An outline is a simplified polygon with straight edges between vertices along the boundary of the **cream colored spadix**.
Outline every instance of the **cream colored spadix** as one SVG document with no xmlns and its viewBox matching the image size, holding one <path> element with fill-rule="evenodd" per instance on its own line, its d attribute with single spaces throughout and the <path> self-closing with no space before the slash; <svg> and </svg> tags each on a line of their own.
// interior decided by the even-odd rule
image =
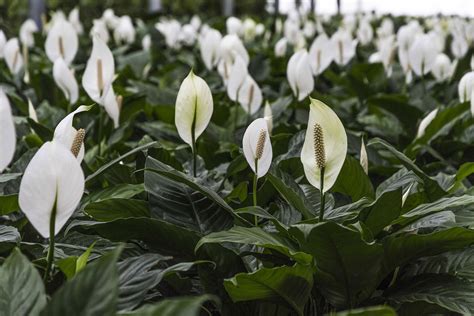
<svg viewBox="0 0 474 316">
<path fill-rule="evenodd" d="M 87 63 L 85 71 L 82 80 L 82 84 L 88 95 L 96 102 L 101 105 L 104 105 L 105 99 L 114 79 L 115 69 L 114 59 L 111 51 L 102 39 L 98 36 L 94 35 L 93 40 L 93 47 L 91 55 Z"/>
<path fill-rule="evenodd" d="M 175 124 L 179 134 L 183 141 L 193 147 L 193 133 L 194 135 L 194 141 L 203 133 L 210 121 L 213 111 L 213 98 L 209 87 L 203 79 L 195 75 L 192 70 L 184 80 L 181 85 L 177 96 L 175 112 Z"/>
<path fill-rule="evenodd" d="M 55 216 L 54 236 L 58 233 L 73 213 L 79 203 L 84 191 L 84 175 L 79 163 L 69 148 L 56 141 L 46 142 L 37 152 L 28 165 L 23 175 L 20 186 L 19 195 L 19 204 L 22 211 L 27 217 L 30 222 L 41 235 L 46 238 L 50 237 L 50 220 L 54 210 Z"/>
<path fill-rule="evenodd" d="M 58 57 L 54 62 L 53 71 L 53 77 L 56 84 L 61 90 L 64 94 L 69 103 L 72 104 L 76 103 L 79 94 L 79 90 L 78 85 L 73 73 L 69 68 L 67 64 L 62 57 Z"/>
<path fill-rule="evenodd" d="M 77 52 L 78 48 L 78 38 L 77 33 L 73 25 L 67 21 L 62 19 L 58 19 L 53 25 L 49 32 L 45 42 L 45 51 L 50 61 L 54 63 L 58 58 L 62 58 L 66 63 L 66 64 L 70 64 L 74 58 Z"/>
<path fill-rule="evenodd" d="M 16 135 L 14 123 L 10 104 L 8 99 L 4 92 L 0 88 L 0 174 L 8 166 L 13 158 L 15 150 L 16 144 Z"/>
<path fill-rule="evenodd" d="M 256 173 L 258 178 L 263 177 L 269 170 L 272 160 L 272 148 L 270 140 L 267 122 L 264 118 L 260 118 L 253 121 L 247 128 L 243 137 L 243 147 L 244 155 L 254 173 Z"/>
<path fill-rule="evenodd" d="M 79 107 L 74 111 L 69 114 L 62 120 L 59 123 L 56 127 L 54 134 L 53 141 L 57 142 L 61 144 L 67 148 L 71 148 L 77 133 L 77 130 L 73 126 L 73 120 L 75 115 L 82 112 L 89 111 L 93 106 L 83 106 L 85 105 Z M 82 162 L 84 156 L 85 150 L 83 143 L 76 156 L 79 163 Z"/>
<path fill-rule="evenodd" d="M 301 154 L 301 160 L 303 164 L 305 174 L 310 184 L 319 189 L 321 185 L 321 167 L 324 167 L 324 183 L 323 192 L 328 191 L 334 184 L 345 161 L 347 150 L 347 138 L 344 126 L 334 111 L 321 101 L 310 98 L 311 102 L 307 131 Z M 315 148 L 317 144 L 320 148 Z M 324 161 L 320 158 L 324 156 Z M 322 142 L 319 136 L 322 136 Z"/>
</svg>

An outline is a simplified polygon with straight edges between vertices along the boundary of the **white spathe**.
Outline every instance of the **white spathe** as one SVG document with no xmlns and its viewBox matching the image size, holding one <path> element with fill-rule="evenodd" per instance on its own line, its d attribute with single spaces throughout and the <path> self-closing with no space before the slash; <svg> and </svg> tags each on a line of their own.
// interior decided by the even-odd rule
<svg viewBox="0 0 474 316">
<path fill-rule="evenodd" d="M 5 45 L 7 41 L 6 37 L 3 31 L 1 29 L 0 32 L 0 59 L 2 59 L 4 55 L 4 52 L 3 52 Z"/>
<path fill-rule="evenodd" d="M 6 43 L 4 47 L 4 58 L 7 65 L 9 69 L 12 74 L 18 74 L 21 70 L 23 68 L 23 64 L 24 64 L 22 55 L 20 49 L 19 42 L 17 38 L 10 38 Z"/>
<path fill-rule="evenodd" d="M 56 84 L 61 90 L 71 105 L 77 102 L 79 94 L 79 88 L 77 82 L 73 73 L 66 63 L 63 58 L 59 57 L 54 61 L 53 72 L 53 77 Z"/>
<path fill-rule="evenodd" d="M 458 92 L 459 98 L 461 102 L 465 102 L 470 101 L 471 103 L 471 112 L 474 117 L 474 100 L 473 96 L 474 88 L 474 71 L 470 72 L 466 73 L 461 79 L 458 85 Z"/>
<path fill-rule="evenodd" d="M 136 33 L 135 28 L 132 22 L 132 20 L 129 16 L 125 15 L 125 16 L 120 17 L 118 21 L 118 25 L 115 27 L 114 34 L 114 39 L 116 43 L 120 44 L 124 43 L 128 44 L 132 44 L 135 40 Z"/>
<path fill-rule="evenodd" d="M 20 42 L 21 40 L 22 44 L 27 46 L 28 47 L 33 47 L 35 42 L 34 43 L 34 38 L 33 33 L 38 32 L 38 27 L 35 22 L 31 19 L 27 19 L 21 26 L 19 32 Z"/>
<path fill-rule="evenodd" d="M 306 177 L 311 185 L 320 190 L 321 173 L 316 161 L 314 143 L 314 127 L 316 123 L 321 126 L 323 133 L 325 159 L 324 174 L 324 185 L 323 192 L 327 191 L 334 185 L 346 158 L 347 150 L 347 136 L 344 127 L 342 123 L 334 111 L 321 101 L 315 99 L 311 99 L 308 125 L 301 154 L 301 159 Z"/>
<path fill-rule="evenodd" d="M 450 60 L 448 56 L 442 53 L 438 54 L 436 58 L 433 66 L 431 71 L 436 80 L 436 81 L 441 82 L 445 81 L 451 78 L 454 73 L 457 64 L 456 61 L 452 62 Z"/>
<path fill-rule="evenodd" d="M 80 8 L 76 7 L 72 10 L 71 10 L 68 16 L 68 21 L 72 24 L 76 31 L 79 35 L 83 34 L 83 26 L 81 20 L 80 22 L 79 9 Z"/>
<path fill-rule="evenodd" d="M 78 37 L 77 33 L 75 29 L 71 23 L 62 19 L 58 19 L 53 25 L 49 32 L 45 42 L 45 51 L 50 61 L 54 63 L 59 57 L 63 58 L 66 63 L 69 64 L 73 61 L 78 49 Z"/>
<path fill-rule="evenodd" d="M 28 97 L 28 112 L 29 118 L 33 120 L 34 122 L 38 122 L 38 119 L 36 111 L 30 99 Z"/>
<path fill-rule="evenodd" d="M 408 52 L 409 63 L 414 73 L 418 76 L 422 76 L 428 74 L 431 70 L 435 62 L 438 51 L 435 43 L 432 36 L 429 34 L 423 34 L 416 37 Z"/>
<path fill-rule="evenodd" d="M 282 57 L 286 55 L 287 48 L 288 44 L 288 40 L 284 37 L 282 38 L 276 42 L 274 49 L 274 53 L 276 57 Z"/>
<path fill-rule="evenodd" d="M 60 143 L 67 148 L 71 148 L 73 144 L 74 139 L 76 135 L 77 131 L 73 126 L 73 120 L 75 115 L 82 112 L 90 110 L 93 106 L 83 106 L 85 105 L 79 107 L 74 111 L 69 114 L 63 119 L 58 123 L 54 132 L 53 140 Z M 78 162 L 82 162 L 85 153 L 84 142 L 79 151 L 77 158 Z"/>
<path fill-rule="evenodd" d="M 44 143 L 31 160 L 26 168 L 21 181 L 19 193 L 19 206 L 30 222 L 41 235 L 46 238 L 50 237 L 50 221 L 54 206 L 56 209 L 56 216 L 54 234 L 58 233 L 73 213 L 79 203 L 84 191 L 85 180 L 84 175 L 79 163 L 69 149 L 62 144 L 55 141 Z"/>
<path fill-rule="evenodd" d="M 217 63 L 219 47 L 222 36 L 220 32 L 214 29 L 209 29 L 203 36 L 199 37 L 199 42 L 201 57 L 208 70 L 212 70 Z"/>
<path fill-rule="evenodd" d="M 194 122 L 194 141 L 203 133 L 210 121 L 213 111 L 213 98 L 209 87 L 203 79 L 195 75 L 192 70 L 183 81 L 180 87 L 177 97 L 175 111 L 175 123 L 178 133 L 183 140 L 192 147 L 193 146 L 192 142 L 193 124 Z"/>
<path fill-rule="evenodd" d="M 239 92 L 247 77 L 248 73 L 247 66 L 245 62 L 241 57 L 237 55 L 235 59 L 228 78 L 227 85 L 227 93 L 229 97 L 232 101 L 237 101 L 239 94 Z"/>
<path fill-rule="evenodd" d="M 288 63 L 287 68 L 287 78 L 294 95 L 300 101 L 306 97 L 313 91 L 314 85 L 314 80 L 309 62 L 307 50 L 300 50 L 292 55 Z"/>
<path fill-rule="evenodd" d="M 332 49 L 334 53 L 334 60 L 339 66 L 343 66 L 347 64 L 355 55 L 358 41 L 353 39 L 350 33 L 343 29 L 340 29 L 332 35 L 331 40 L 332 45 Z"/>
<path fill-rule="evenodd" d="M 91 55 L 87 63 L 85 71 L 82 80 L 82 84 L 89 97 L 100 105 L 104 105 L 105 99 L 114 79 L 115 69 L 114 59 L 111 51 L 104 41 L 99 36 L 94 36 L 93 41 L 93 46 Z"/>
<path fill-rule="evenodd" d="M 253 78 L 249 75 L 247 75 L 239 91 L 237 100 L 242 107 L 249 115 L 253 115 L 255 113 L 260 109 L 263 99 L 262 91 L 258 85 Z"/>
<path fill-rule="evenodd" d="M 421 138 L 425 133 L 426 128 L 428 127 L 430 123 L 434 120 L 438 112 L 438 109 L 434 109 L 436 110 L 432 110 L 426 117 L 422 119 L 418 128 L 416 138 Z"/>
<path fill-rule="evenodd" d="M 113 87 L 111 86 L 104 100 L 104 107 L 108 115 L 112 120 L 114 124 L 114 128 L 117 128 L 119 125 L 120 112 L 121 108 L 121 104 L 118 103 Z"/>
<path fill-rule="evenodd" d="M 244 155 L 249 165 L 258 178 L 263 177 L 268 171 L 271 165 L 272 159 L 272 146 L 270 140 L 270 136 L 268 128 L 267 121 L 263 118 L 258 118 L 251 123 L 247 128 L 244 134 L 243 139 L 243 149 Z M 261 158 L 256 161 L 257 147 L 258 142 L 261 131 L 265 133 L 265 137 L 262 154 Z"/>
<path fill-rule="evenodd" d="M 268 101 L 266 101 L 264 108 L 264 118 L 267 122 L 268 128 L 268 130 L 270 134 L 272 133 L 273 125 L 273 112 L 270 105 Z"/>
<path fill-rule="evenodd" d="M 8 166 L 13 158 L 15 152 L 16 144 L 16 135 L 14 122 L 12 113 L 10 103 L 6 95 L 0 87 L 0 174 Z"/>
<path fill-rule="evenodd" d="M 332 48 L 331 41 L 325 33 L 322 33 L 315 39 L 310 48 L 309 52 L 309 56 L 308 56 L 313 75 L 316 76 L 322 73 L 331 63 L 334 57 L 333 46 Z"/>
</svg>

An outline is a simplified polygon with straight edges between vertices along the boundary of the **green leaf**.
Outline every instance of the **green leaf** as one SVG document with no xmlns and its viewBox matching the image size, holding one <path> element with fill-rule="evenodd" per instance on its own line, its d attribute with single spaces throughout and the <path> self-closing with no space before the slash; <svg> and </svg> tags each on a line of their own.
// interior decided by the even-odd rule
<svg viewBox="0 0 474 316">
<path fill-rule="evenodd" d="M 101 257 L 101 258 L 87 266 L 83 271 L 77 274 L 73 279 L 68 281 L 53 295 L 51 300 L 41 314 L 42 316 L 67 315 L 71 316 L 102 315 L 115 315 L 117 306 L 118 288 L 118 283 L 117 260 L 123 247 L 118 247 L 117 249 Z"/>
<path fill-rule="evenodd" d="M 455 211 L 458 209 L 466 208 L 474 204 L 474 196 L 466 195 L 461 195 L 463 196 L 458 196 L 442 198 L 435 202 L 431 203 L 422 204 L 408 212 L 402 215 L 399 219 L 394 222 L 394 224 L 398 224 L 403 227 L 420 219 L 424 217 L 435 213 L 444 211 L 448 210 Z"/>
<path fill-rule="evenodd" d="M 90 203 L 84 208 L 84 212 L 88 215 L 95 219 L 99 221 L 110 221 L 121 218 L 140 217 L 150 217 L 148 206 L 148 202 L 141 200 L 131 199 L 113 198 L 94 203 Z"/>
<path fill-rule="evenodd" d="M 157 254 L 150 253 L 139 256 L 128 258 L 118 264 L 119 280 L 119 286 L 118 309 L 121 311 L 126 310 L 130 310 L 137 306 L 143 300 L 146 293 L 158 283 L 155 280 L 156 272 L 151 269 L 155 267 L 162 261 L 171 259 L 173 257 L 167 257 Z"/>
<path fill-rule="evenodd" d="M 0 252 L 6 251 L 12 248 L 16 245 L 21 241 L 21 237 L 19 232 L 18 232 L 17 228 L 10 226 L 0 225 Z"/>
<path fill-rule="evenodd" d="M 367 146 L 374 146 L 385 149 L 392 154 L 403 166 L 412 171 L 419 177 L 423 180 L 427 194 L 431 201 L 435 201 L 440 198 L 447 194 L 439 185 L 435 180 L 430 177 L 425 173 L 406 156 L 402 153 L 397 150 L 392 146 L 390 144 L 379 138 L 374 138 L 368 142 Z"/>
<path fill-rule="evenodd" d="M 176 316 L 181 315 L 192 316 L 196 316 L 200 315 L 201 308 L 204 303 L 208 301 L 212 301 L 217 302 L 218 300 L 215 296 L 209 295 L 200 295 L 202 296 L 188 297 L 184 296 L 177 298 L 165 299 L 153 305 L 146 305 L 140 308 L 135 311 L 121 314 L 125 316 Z"/>
<path fill-rule="evenodd" d="M 474 230 L 458 227 L 452 228 L 423 235 L 409 234 L 390 236 L 384 239 L 385 261 L 385 273 L 387 274 L 394 270 L 396 266 L 401 266 L 417 258 L 436 255 L 445 252 L 464 248 L 474 243 Z"/>
<path fill-rule="evenodd" d="M 398 304 L 403 303 L 421 301 L 438 305 L 451 311 L 465 315 L 472 315 L 474 312 L 474 283 L 448 275 L 423 275 L 409 280 L 405 283 L 401 284 L 395 289 L 389 291 L 386 295 L 390 301 Z"/>
<path fill-rule="evenodd" d="M 4 195 L 0 196 L 0 216 L 2 215 L 6 215 L 19 210 L 18 199 L 18 194 L 12 194 L 10 195 Z"/>
<path fill-rule="evenodd" d="M 337 179 L 333 187 L 332 186 L 332 191 L 342 193 L 350 196 L 353 202 L 357 201 L 364 197 L 372 198 L 372 200 L 375 196 L 373 187 L 369 177 L 365 173 L 359 161 L 347 154 L 345 161 Z"/>
<path fill-rule="evenodd" d="M 461 249 L 463 250 L 446 252 L 439 255 L 421 258 L 415 262 L 412 263 L 407 266 L 403 273 L 403 278 L 411 278 L 417 275 L 424 274 L 448 274 L 474 281 L 474 248 Z"/>
<path fill-rule="evenodd" d="M 310 266 L 296 264 L 293 266 L 284 266 L 272 268 L 262 268 L 252 273 L 240 273 L 230 279 L 225 280 L 224 285 L 226 290 L 234 302 L 248 301 L 253 300 L 269 300 L 279 304 L 283 303 L 292 308 L 300 315 L 303 315 L 304 306 L 308 299 L 308 297 L 313 285 L 313 274 Z"/>
<path fill-rule="evenodd" d="M 315 217 L 315 210 L 311 211 L 311 208 L 307 205 L 304 193 L 292 177 L 284 172 L 278 169 L 274 169 L 267 174 L 268 179 L 279 193 L 285 199 L 287 203 L 302 214 L 305 219 L 310 219 Z"/>
<path fill-rule="evenodd" d="M 474 173 L 474 162 L 467 162 L 460 166 L 456 174 L 455 179 L 455 183 L 450 187 L 449 192 L 453 192 L 461 186 L 463 181 L 469 176 Z"/>
<path fill-rule="evenodd" d="M 87 248 L 85 252 L 78 257 L 76 256 L 71 256 L 60 260 L 56 263 L 61 270 L 66 276 L 68 280 L 73 278 L 77 273 L 83 269 L 86 265 L 91 252 L 94 246 L 95 242 Z"/>
<path fill-rule="evenodd" d="M 96 191 L 87 196 L 82 203 L 83 206 L 87 206 L 87 204 L 94 202 L 99 202 L 110 199 L 128 199 L 133 197 L 145 191 L 144 184 L 118 184 L 120 185 L 111 186 L 106 188 L 99 191 Z"/>
<path fill-rule="evenodd" d="M 142 150 L 144 150 L 156 145 L 158 143 L 157 141 L 153 141 L 153 142 L 148 143 L 133 149 L 128 152 L 109 162 L 104 165 L 97 170 L 92 174 L 87 177 L 85 181 L 88 182 L 93 179 L 112 166 L 117 163 L 121 161 L 125 158 L 133 154 Z"/>
<path fill-rule="evenodd" d="M 38 315 L 46 304 L 46 296 L 43 282 L 38 272 L 30 261 L 22 254 L 18 248 L 15 248 L 0 268 L 0 314 L 9 316 Z"/>
<path fill-rule="evenodd" d="M 397 314 L 394 309 L 388 306 L 372 306 L 370 307 L 366 307 L 343 311 L 332 314 L 334 316 L 397 316 Z"/>
<path fill-rule="evenodd" d="M 357 306 L 359 302 L 369 298 L 379 283 L 378 277 L 382 269 L 383 255 L 383 246 L 373 243 L 368 243 L 363 240 L 360 232 L 348 228 L 333 222 L 325 222 L 306 227 L 307 231 L 306 238 L 298 236 L 303 251 L 313 255 L 316 265 L 314 279 L 316 285 L 329 302 L 338 308 Z M 293 228 L 289 231 L 298 237 L 297 228 Z"/>
<path fill-rule="evenodd" d="M 210 232 L 223 230 L 231 227 L 233 223 L 233 217 L 238 217 L 230 206 L 215 192 L 208 188 L 197 183 L 191 178 L 148 156 L 146 164 L 145 179 L 145 186 L 148 193 L 152 216 L 158 217 L 170 223 L 201 233 L 205 234 Z"/>
<path fill-rule="evenodd" d="M 172 224 L 158 219 L 142 218 L 129 218 L 125 219 L 119 219 L 108 222 L 98 222 L 80 221 L 74 222 L 68 227 L 68 231 L 77 227 L 85 232 L 94 233 L 113 241 L 129 241 L 134 239 L 144 241 L 152 248 L 164 254 L 174 255 L 182 257 L 194 258 L 194 249 L 200 237 L 196 232 Z"/>
<path fill-rule="evenodd" d="M 36 122 L 30 118 L 26 118 L 30 126 L 34 131 L 41 139 L 44 143 L 45 142 L 52 140 L 54 133 L 52 130 L 47 127 Z"/>
<path fill-rule="evenodd" d="M 309 264 L 312 260 L 311 256 L 305 253 L 299 251 L 287 240 L 277 235 L 265 232 L 265 231 L 258 227 L 247 228 L 238 226 L 234 226 L 230 230 L 212 233 L 201 238 L 196 246 L 196 252 L 203 244 L 214 243 L 223 243 L 225 242 L 241 244 L 248 244 L 276 250 L 303 264 Z"/>
<path fill-rule="evenodd" d="M 374 203 L 371 207 L 362 212 L 367 214 L 362 217 L 362 219 L 366 226 L 370 229 L 374 236 L 375 236 L 379 233 L 388 225 L 394 220 L 398 218 L 400 214 L 402 206 L 402 193 L 400 188 L 393 191 L 384 192 Z"/>
</svg>

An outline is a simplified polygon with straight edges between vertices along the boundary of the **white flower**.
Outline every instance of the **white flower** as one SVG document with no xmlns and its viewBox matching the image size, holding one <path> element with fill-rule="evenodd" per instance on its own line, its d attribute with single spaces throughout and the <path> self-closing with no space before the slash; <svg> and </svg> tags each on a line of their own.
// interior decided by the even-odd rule
<svg viewBox="0 0 474 316">
<path fill-rule="evenodd" d="M 113 10 L 113 9 L 108 8 L 110 9 L 106 9 L 103 13 L 102 18 L 106 24 L 109 29 L 115 29 L 117 26 L 119 22 L 119 17 L 116 16 Z"/>
<path fill-rule="evenodd" d="M 108 43 L 110 36 L 105 22 L 101 20 L 93 20 L 93 26 L 90 32 L 91 38 L 98 37 L 102 39 L 104 43 Z"/>
<path fill-rule="evenodd" d="M 17 38 L 10 38 L 6 43 L 4 47 L 4 58 L 11 73 L 14 74 L 18 74 L 23 67 L 24 61 L 23 63 L 23 58 L 20 49 L 19 42 Z"/>
<path fill-rule="evenodd" d="M 351 35 L 346 31 L 341 29 L 332 35 L 331 40 L 332 45 L 334 53 L 334 60 L 337 64 L 341 66 L 345 65 L 355 56 L 357 44 L 357 40 L 353 40 Z"/>
<path fill-rule="evenodd" d="M 93 106 L 80 106 L 74 111 L 69 114 L 59 122 L 54 131 L 53 141 L 57 142 L 61 144 L 66 148 L 72 148 L 75 139 L 77 134 L 78 130 L 73 127 L 73 120 L 75 115 L 82 112 L 89 111 Z M 85 153 L 85 149 L 83 140 L 80 145 L 79 149 L 77 153 L 77 160 L 80 164 L 83 159 Z"/>
<path fill-rule="evenodd" d="M 254 39 L 256 35 L 256 28 L 257 24 L 256 23 L 253 19 L 249 18 L 246 18 L 243 23 L 243 34 L 244 38 L 246 41 L 250 41 Z"/>
<path fill-rule="evenodd" d="M 33 47 L 34 45 L 34 38 L 33 33 L 38 32 L 38 27 L 35 22 L 31 19 L 28 19 L 21 25 L 19 33 L 20 40 L 22 43 L 28 47 Z"/>
<path fill-rule="evenodd" d="M 10 103 L 6 95 L 0 87 L 0 174 L 8 166 L 13 158 L 15 152 L 16 144 L 16 136 L 15 127 L 12 114 L 11 109 Z"/>
<path fill-rule="evenodd" d="M 300 50 L 292 55 L 288 63 L 287 68 L 287 78 L 290 86 L 295 96 L 300 101 L 306 97 L 313 91 L 314 85 L 314 81 L 309 62 L 308 58 L 308 54 L 306 50 Z"/>
<path fill-rule="evenodd" d="M 151 45 L 152 45 L 151 41 L 151 37 L 150 34 L 146 34 L 142 39 L 142 47 L 144 51 L 150 51 Z"/>
<path fill-rule="evenodd" d="M 194 142 L 203 133 L 210 121 L 213 111 L 213 100 L 211 92 L 208 85 L 203 79 L 195 75 L 192 70 L 181 84 L 177 97 L 175 112 L 175 123 L 178 133 L 183 140 L 192 147 L 193 145 L 193 135 L 194 137 Z"/>
<path fill-rule="evenodd" d="M 3 31 L 0 30 L 0 58 L 1 60 L 4 56 L 4 48 L 7 41 L 6 37 Z"/>
<path fill-rule="evenodd" d="M 208 70 L 212 70 L 217 63 L 218 57 L 219 47 L 222 36 L 219 31 L 213 29 L 209 29 L 203 36 L 199 38 L 199 42 L 201 57 Z"/>
<path fill-rule="evenodd" d="M 79 203 L 84 191 L 85 182 L 84 175 L 79 163 L 71 150 L 58 142 L 53 141 L 44 143 L 29 163 L 23 175 L 20 186 L 19 195 L 19 204 L 22 211 L 27 217 L 30 222 L 41 235 L 46 238 L 50 237 L 50 221 L 54 209 L 55 219 L 54 236 L 58 233 L 73 213 Z"/>
<path fill-rule="evenodd" d="M 474 98 L 472 94 L 473 94 L 474 88 L 474 71 L 473 71 L 466 73 L 461 79 L 458 86 L 458 91 L 459 97 L 461 102 L 464 102 L 471 101 L 471 112 L 474 117 Z"/>
<path fill-rule="evenodd" d="M 168 21 L 161 21 L 155 24 L 155 27 L 165 38 L 166 45 L 171 48 L 177 49 L 181 47 L 180 46 L 179 38 L 181 31 L 181 25 L 178 21 L 174 20 L 170 20 Z"/>
<path fill-rule="evenodd" d="M 107 113 L 112 120 L 114 124 L 114 128 L 117 128 L 119 125 L 120 112 L 121 108 L 121 104 L 122 103 L 118 102 L 118 98 L 115 94 L 113 87 L 111 86 L 106 95 L 104 99 L 104 103 L 103 105 Z"/>
<path fill-rule="evenodd" d="M 258 178 L 263 177 L 268 171 L 271 165 L 272 159 L 272 148 L 270 140 L 268 128 L 266 120 L 262 118 L 258 118 L 249 125 L 246 130 L 243 137 L 243 149 L 244 155 L 249 165 Z"/>
<path fill-rule="evenodd" d="M 468 43 L 464 37 L 456 36 L 452 39 L 451 46 L 451 51 L 455 58 L 459 59 L 463 58 L 466 54 L 469 48 L 469 44 Z"/>
<path fill-rule="evenodd" d="M 360 23 L 357 32 L 357 37 L 360 42 L 362 45 L 366 45 L 370 43 L 372 41 L 373 37 L 373 33 L 374 33 L 371 25 L 369 21 L 365 19 L 362 19 Z"/>
<path fill-rule="evenodd" d="M 438 52 L 436 48 L 436 44 L 433 42 L 433 38 L 428 34 L 424 34 L 416 37 L 416 38 L 409 50 L 408 57 L 411 68 L 416 75 L 421 76 L 428 74 L 431 70 L 433 66 L 437 56 Z"/>
<path fill-rule="evenodd" d="M 67 21 L 63 20 L 57 20 L 54 24 L 50 30 L 46 39 L 45 44 L 45 51 L 50 61 L 54 63 L 56 59 L 61 58 L 68 64 L 70 64 L 74 58 L 77 52 L 78 48 L 78 37 L 76 31 L 71 23 Z"/>
<path fill-rule="evenodd" d="M 104 106 L 104 99 L 110 89 L 115 73 L 115 68 L 114 59 L 111 51 L 102 39 L 98 36 L 94 36 L 93 41 L 93 46 L 91 54 L 86 66 L 86 68 L 82 80 L 82 84 L 90 98 L 99 104 Z"/>
<path fill-rule="evenodd" d="M 29 118 L 33 120 L 34 122 L 38 122 L 38 119 L 36 111 L 30 99 L 28 97 L 28 112 Z"/>
<path fill-rule="evenodd" d="M 245 62 L 240 56 L 236 56 L 234 63 L 231 68 L 227 83 L 227 93 L 229 97 L 232 101 L 237 101 L 239 94 L 239 92 L 247 77 L 248 73 L 247 66 Z"/>
<path fill-rule="evenodd" d="M 226 25 L 227 33 L 230 34 L 234 34 L 238 36 L 242 35 L 243 31 L 243 25 L 241 20 L 235 17 L 228 17 L 226 21 Z"/>
<path fill-rule="evenodd" d="M 316 28 L 315 23 L 309 20 L 305 23 L 303 30 L 303 33 L 306 38 L 313 38 L 316 32 Z"/>
<path fill-rule="evenodd" d="M 282 57 L 286 55 L 287 47 L 287 43 L 288 43 L 287 39 L 283 37 L 284 38 L 279 39 L 275 45 L 274 49 L 274 53 L 276 57 Z"/>
<path fill-rule="evenodd" d="M 394 31 L 394 26 L 393 21 L 389 18 L 384 18 L 382 21 L 381 25 L 377 30 L 377 34 L 379 38 L 380 38 L 392 35 Z"/>
<path fill-rule="evenodd" d="M 190 23 L 196 32 L 198 31 L 201 26 L 202 22 L 199 16 L 195 15 L 191 18 L 191 19 Z"/>
<path fill-rule="evenodd" d="M 447 80 L 451 78 L 455 70 L 456 64 L 456 62 L 451 62 L 448 56 L 442 53 L 437 55 L 435 62 L 431 71 L 433 75 L 438 82 L 441 82 Z"/>
<path fill-rule="evenodd" d="M 80 35 L 83 34 L 83 26 L 80 20 L 79 13 L 79 9 L 80 8 L 76 7 L 72 10 L 71 10 L 68 16 L 68 20 L 73 26 L 76 31 L 76 33 Z"/>
<path fill-rule="evenodd" d="M 70 104 L 74 104 L 77 100 L 79 95 L 79 91 L 78 85 L 73 73 L 69 68 L 64 60 L 60 57 L 54 62 L 53 71 L 53 77 L 56 84 L 61 90 Z"/>
<path fill-rule="evenodd" d="M 313 75 L 316 76 L 322 73 L 331 63 L 334 57 L 333 52 L 333 48 L 329 39 L 326 34 L 323 33 L 318 36 L 311 45 L 308 58 L 309 58 L 309 63 L 311 67 Z"/>
<path fill-rule="evenodd" d="M 192 25 L 188 24 L 182 26 L 180 35 L 179 40 L 187 46 L 191 46 L 194 45 L 195 41 L 196 41 L 197 35 L 196 31 Z"/>
<path fill-rule="evenodd" d="M 131 44 L 135 41 L 135 37 L 136 33 L 131 18 L 126 15 L 119 18 L 118 23 L 114 30 L 114 39 L 116 43 L 120 44 L 122 43 Z"/>
<path fill-rule="evenodd" d="M 431 111 L 426 117 L 422 119 L 418 128 L 416 138 L 421 138 L 425 133 L 426 128 L 428 127 L 430 123 L 434 120 L 438 112 L 438 109 L 434 109 L 436 110 Z"/>
<path fill-rule="evenodd" d="M 268 128 L 268 130 L 270 134 L 272 133 L 273 125 L 273 113 L 270 105 L 268 101 L 267 101 L 264 107 L 264 118 L 267 122 Z"/>
<path fill-rule="evenodd" d="M 249 75 L 247 75 L 239 91 L 237 100 L 244 110 L 250 115 L 252 115 L 258 111 L 262 103 L 263 99 L 261 90 L 258 85 L 253 78 Z"/>
<path fill-rule="evenodd" d="M 234 60 L 237 55 L 241 57 L 245 62 L 247 66 L 249 63 L 249 55 L 242 42 L 236 35 L 227 35 L 222 38 L 219 47 L 219 57 L 220 59 L 233 64 Z"/>
<path fill-rule="evenodd" d="M 322 102 L 311 98 L 309 120 L 304 143 L 301 154 L 301 159 L 306 177 L 311 184 L 321 191 L 321 169 L 324 168 L 324 182 L 323 193 L 329 190 L 334 184 L 344 163 L 347 152 L 347 138 L 344 127 L 342 123 L 334 111 Z"/>
</svg>

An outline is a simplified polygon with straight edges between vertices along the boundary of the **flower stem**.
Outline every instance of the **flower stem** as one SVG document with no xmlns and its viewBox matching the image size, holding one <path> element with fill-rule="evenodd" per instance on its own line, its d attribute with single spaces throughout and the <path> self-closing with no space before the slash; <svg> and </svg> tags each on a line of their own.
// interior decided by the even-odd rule
<svg viewBox="0 0 474 316">
<path fill-rule="evenodd" d="M 256 158 L 255 163 L 255 171 L 253 179 L 253 206 L 256 207 L 257 207 L 257 192 L 258 174 L 258 161 Z M 256 214 L 254 218 L 255 224 L 255 226 L 258 226 L 258 220 Z"/>
<path fill-rule="evenodd" d="M 325 202 L 324 183 L 324 168 L 321 168 L 320 173 L 320 206 L 319 221 L 321 222 L 323 221 L 325 206 Z"/>
<path fill-rule="evenodd" d="M 57 209 L 56 208 L 56 201 L 55 203 L 52 210 L 50 221 L 50 226 L 49 228 L 50 232 L 49 241 L 49 245 L 47 257 L 47 264 L 43 280 L 46 281 L 50 273 L 53 263 L 54 259 L 55 239 L 55 225 Z"/>
</svg>

